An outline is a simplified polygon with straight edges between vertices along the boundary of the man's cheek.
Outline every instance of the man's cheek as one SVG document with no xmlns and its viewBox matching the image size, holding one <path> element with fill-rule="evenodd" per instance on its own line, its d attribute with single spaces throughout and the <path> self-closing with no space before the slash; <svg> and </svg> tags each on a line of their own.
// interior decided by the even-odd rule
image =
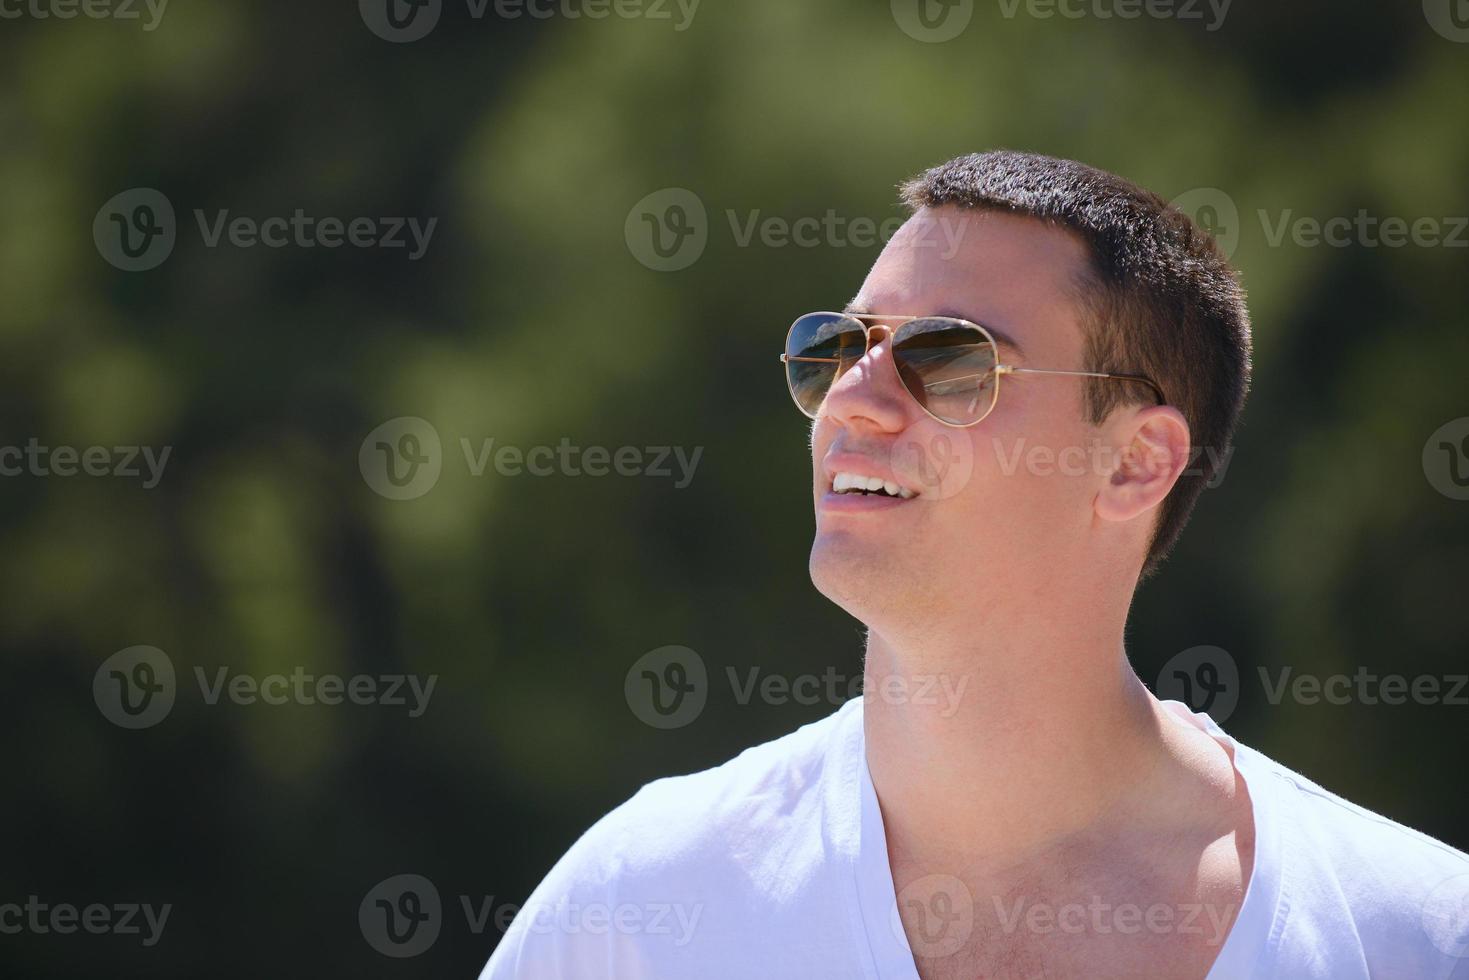
<svg viewBox="0 0 1469 980">
<path fill-rule="evenodd" d="M 889 464 L 900 483 L 917 490 L 921 497 L 931 501 L 950 499 L 963 492 L 975 475 L 976 459 L 974 430 L 935 426 L 914 426 L 905 431 L 894 441 Z"/>
<path fill-rule="evenodd" d="M 1061 478 L 1080 479 L 1096 475 L 1105 461 L 1106 451 L 1096 430 L 1086 426 L 1056 424 L 1050 427 L 1040 423 L 1045 420 L 1037 418 L 1034 424 L 1019 430 L 992 430 L 983 440 L 984 462 L 987 467 L 992 466 L 1000 476 L 1008 478 Z"/>
<path fill-rule="evenodd" d="M 831 441 L 829 425 L 822 420 L 812 422 L 809 433 L 809 443 L 811 456 L 813 479 L 819 478 L 821 474 L 822 462 Z"/>
</svg>

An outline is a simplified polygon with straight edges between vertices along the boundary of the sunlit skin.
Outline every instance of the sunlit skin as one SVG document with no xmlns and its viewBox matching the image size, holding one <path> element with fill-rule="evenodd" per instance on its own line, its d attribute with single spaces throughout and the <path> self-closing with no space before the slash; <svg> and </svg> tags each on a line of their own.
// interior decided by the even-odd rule
<svg viewBox="0 0 1469 980">
<path fill-rule="evenodd" d="M 889 357 L 889 335 L 880 329 L 868 354 L 833 385 L 812 432 L 816 532 L 809 568 L 819 590 L 868 627 L 865 722 L 869 768 L 882 806 L 895 887 L 934 873 L 957 875 L 974 894 L 979 922 L 994 913 L 988 896 L 1025 888 L 1058 901 L 1077 888 L 1148 903 L 1209 901 L 1224 909 L 1241 901 L 1253 854 L 1253 824 L 1247 796 L 1222 745 L 1166 714 L 1129 667 L 1122 642 L 1127 613 L 1160 504 L 1188 461 L 1189 426 L 1171 406 L 1125 405 L 1094 427 L 1083 412 L 1084 380 L 1064 377 L 1005 376 L 994 412 L 973 428 L 953 429 L 927 416 L 901 386 Z M 946 208 L 919 211 L 886 246 L 850 306 L 861 312 L 958 315 L 1013 338 L 1020 349 L 1000 349 L 1004 364 L 1066 370 L 1085 370 L 1077 276 L 1087 261 L 1084 246 L 1069 234 L 1027 217 Z M 1147 961 L 1178 968 L 1152 975 L 1203 976 L 1217 951 L 1189 936 L 1151 937 L 1147 950 L 1128 937 L 1087 935 L 1040 941 L 1021 932 L 917 964 L 925 978 L 999 968 L 999 953 L 1060 972 L 1084 962 L 1095 976 Z M 912 500 L 830 496 L 832 468 L 892 477 L 921 493 Z M 958 705 L 876 696 L 880 686 L 901 677 L 913 692 L 930 675 L 968 681 Z M 1023 451 L 1089 448 L 1088 466 L 1069 474 L 1025 464 Z M 940 454 L 948 457 L 948 480 L 931 487 L 916 476 L 920 451 L 930 452 L 930 484 Z"/>
</svg>

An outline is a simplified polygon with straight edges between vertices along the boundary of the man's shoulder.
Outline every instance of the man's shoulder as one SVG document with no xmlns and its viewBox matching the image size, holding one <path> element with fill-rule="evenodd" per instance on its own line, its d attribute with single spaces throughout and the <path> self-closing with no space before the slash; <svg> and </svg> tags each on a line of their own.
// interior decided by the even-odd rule
<svg viewBox="0 0 1469 980">
<path fill-rule="evenodd" d="M 1298 829 L 1335 856 L 1345 869 L 1377 873 L 1393 877 L 1405 877 L 1415 871 L 1437 868 L 1458 872 L 1469 872 L 1469 856 L 1445 843 L 1345 798 L 1286 766 L 1254 750 L 1247 750 L 1275 782 L 1276 799 L 1285 801 L 1287 812 L 1282 815 L 1293 821 Z"/>
<path fill-rule="evenodd" d="M 793 944 L 839 933 L 845 918 L 840 906 L 821 899 L 834 891 L 833 855 L 850 844 L 859 801 L 861 701 L 790 733 L 747 749 L 719 767 L 650 782 L 587 830 L 556 864 L 525 903 L 483 973 L 484 979 L 533 975 L 552 977 L 729 975 L 759 962 L 758 972 L 798 955 L 818 957 L 811 949 L 793 952 Z M 751 946 L 752 937 L 764 937 L 770 947 Z"/>
<path fill-rule="evenodd" d="M 1267 792 L 1281 865 L 1280 874 L 1282 926 L 1288 934 L 1319 936 L 1346 925 L 1356 934 L 1373 975 L 1450 975 L 1439 968 L 1461 969 L 1469 952 L 1465 915 L 1469 910 L 1469 856 L 1428 835 L 1346 799 L 1263 754 L 1246 748 L 1253 770 L 1269 781 L 1267 786 L 1251 786 L 1251 793 Z M 1400 958 L 1419 955 L 1422 974 L 1404 973 L 1410 966 Z M 1391 967 L 1382 957 L 1399 958 Z"/>
<path fill-rule="evenodd" d="M 594 824 L 563 857 L 552 874 L 590 883 L 609 885 L 650 876 L 675 876 L 685 869 L 708 873 L 711 865 L 766 852 L 775 844 L 772 836 L 800 837 L 803 830 L 819 834 L 823 788 L 852 774 L 833 771 L 845 763 L 853 723 L 860 727 L 860 703 L 850 702 L 834 713 L 772 740 L 749 747 L 719 766 L 688 774 L 660 778 L 650 782 Z"/>
</svg>

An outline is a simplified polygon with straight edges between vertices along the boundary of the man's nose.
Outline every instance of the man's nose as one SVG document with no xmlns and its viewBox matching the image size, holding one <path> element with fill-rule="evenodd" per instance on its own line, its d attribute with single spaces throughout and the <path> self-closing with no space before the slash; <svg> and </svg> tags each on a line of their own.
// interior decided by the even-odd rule
<svg viewBox="0 0 1469 980">
<path fill-rule="evenodd" d="M 864 427 L 886 431 L 899 431 L 906 423 L 908 412 L 908 399 L 891 361 L 892 329 L 878 324 L 869 330 L 865 355 L 849 368 L 835 381 L 826 398 L 825 413 L 840 425 L 857 428 Z"/>
</svg>

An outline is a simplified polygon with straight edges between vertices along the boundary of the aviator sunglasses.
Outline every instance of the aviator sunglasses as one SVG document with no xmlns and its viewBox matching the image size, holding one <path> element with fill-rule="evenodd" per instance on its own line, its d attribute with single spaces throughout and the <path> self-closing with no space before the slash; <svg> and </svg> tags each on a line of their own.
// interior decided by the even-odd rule
<svg viewBox="0 0 1469 980">
<path fill-rule="evenodd" d="M 873 325 L 865 321 L 889 321 L 891 360 L 903 386 L 928 416 L 950 427 L 967 427 L 977 424 L 993 410 L 998 398 L 1000 378 L 1005 375 L 1044 375 L 1098 378 L 1139 383 L 1151 389 L 1160 405 L 1167 402 L 1162 390 L 1151 379 L 1136 375 L 1017 367 L 999 363 L 999 349 L 995 337 L 981 325 L 957 317 L 820 312 L 803 315 L 791 325 L 782 356 L 791 397 L 804 415 L 816 420 L 830 387 L 871 349 Z"/>
</svg>

